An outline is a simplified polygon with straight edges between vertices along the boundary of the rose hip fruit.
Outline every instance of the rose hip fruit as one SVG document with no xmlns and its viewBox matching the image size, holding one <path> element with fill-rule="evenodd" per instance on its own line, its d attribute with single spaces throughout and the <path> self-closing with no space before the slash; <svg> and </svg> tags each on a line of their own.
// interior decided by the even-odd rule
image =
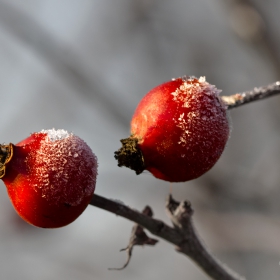
<svg viewBox="0 0 280 280">
<path fill-rule="evenodd" d="M 200 176 L 212 168 L 220 157 L 228 140 L 230 131 L 226 108 L 219 96 L 220 91 L 214 86 L 205 81 L 205 77 L 198 78 L 186 76 L 180 78 L 174 79 L 158 86 L 151 90 L 140 102 L 132 118 L 131 125 L 131 137 L 121 140 L 123 146 L 115 154 L 119 166 L 126 166 L 136 171 L 136 174 L 140 174 L 144 170 L 148 170 L 157 178 L 172 182 L 182 182 L 194 179 Z"/>
<path fill-rule="evenodd" d="M 35 226 L 46 228 L 55 228 L 64 226 L 74 221 L 85 209 L 89 203 L 93 195 L 95 188 L 97 172 L 97 159 L 89 147 L 82 139 L 75 135 L 64 130 L 55 130 L 53 129 L 31 134 L 29 137 L 17 144 L 1 145 L 0 150 L 0 176 L 6 185 L 8 194 L 13 205 L 18 214 L 26 221 Z"/>
</svg>

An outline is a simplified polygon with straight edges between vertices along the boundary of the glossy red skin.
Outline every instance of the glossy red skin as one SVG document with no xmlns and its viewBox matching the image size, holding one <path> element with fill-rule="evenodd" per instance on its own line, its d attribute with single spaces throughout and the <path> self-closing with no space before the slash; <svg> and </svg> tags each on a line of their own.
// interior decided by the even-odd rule
<svg viewBox="0 0 280 280">
<path fill-rule="evenodd" d="M 197 93 L 194 100 L 190 101 L 190 107 L 184 107 L 181 101 L 175 103 L 173 94 L 184 82 L 181 77 L 158 86 L 150 91 L 140 102 L 133 116 L 131 123 L 131 135 L 139 140 L 138 145 L 143 154 L 145 169 L 149 171 L 157 178 L 171 182 L 182 182 L 194 179 L 200 176 L 206 172 L 217 162 L 223 151 L 229 136 L 229 126 L 225 107 L 216 95 L 205 96 L 205 92 Z M 198 117 L 192 119 L 187 116 L 192 113 L 205 115 L 205 120 Z M 182 122 L 188 123 L 182 131 L 182 126 Z M 180 141 L 183 135 L 184 142 Z M 183 114 L 180 122 L 178 121 Z"/>
<path fill-rule="evenodd" d="M 91 200 L 93 193 L 91 195 L 84 197 L 80 204 L 76 206 L 73 206 L 63 202 L 55 203 L 43 197 L 42 193 L 42 189 L 35 189 L 30 184 L 34 179 L 32 176 L 33 172 L 31 167 L 30 169 L 30 152 L 36 149 L 40 146 L 40 142 L 46 135 L 38 133 L 27 138 L 16 145 L 13 145 L 13 157 L 6 167 L 6 175 L 2 178 L 7 188 L 8 194 L 13 205 L 18 214 L 27 222 L 35 226 L 45 228 L 58 228 L 67 225 L 75 220 L 85 209 Z M 29 167 L 27 163 L 29 157 Z"/>
</svg>

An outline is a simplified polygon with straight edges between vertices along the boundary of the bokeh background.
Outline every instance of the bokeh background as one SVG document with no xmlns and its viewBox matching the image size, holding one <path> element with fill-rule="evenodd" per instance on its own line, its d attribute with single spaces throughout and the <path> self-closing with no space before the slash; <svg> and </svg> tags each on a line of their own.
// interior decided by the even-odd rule
<svg viewBox="0 0 280 280">
<path fill-rule="evenodd" d="M 130 119 L 137 104 L 147 91 L 170 78 L 185 75 L 205 76 L 210 83 L 214 84 L 227 95 L 251 89 L 256 86 L 265 85 L 280 79 L 280 0 L 198 0 L 194 1 L 172 0 L 58 0 L 0 0 L 0 29 L 1 143 L 18 142 L 33 132 L 53 128 L 62 128 L 77 134 L 90 145 L 99 158 L 99 172 L 96 193 L 113 199 L 117 199 L 141 211 L 148 203 L 153 209 L 156 217 L 169 223 L 164 210 L 165 198 L 169 190 L 169 183 L 154 179 L 149 173 L 137 176 L 130 170 L 118 167 L 113 155 L 120 146 L 119 139 L 128 137 Z M 176 199 L 190 199 L 195 210 L 194 221 L 201 236 L 211 251 L 223 261 L 249 279 L 280 279 L 280 171 L 280 96 L 231 110 L 232 133 L 226 149 L 222 157 L 212 170 L 197 180 L 173 185 L 173 193 Z M 194 280 L 207 280 L 207 276 L 186 257 L 175 252 L 173 246 L 161 240 L 156 247 L 135 248 L 131 264 L 123 271 L 108 271 L 108 267 L 121 267 L 126 259 L 126 255 L 117 251 L 126 246 L 133 223 L 91 206 L 73 224 L 61 229 L 49 230 L 32 227 L 21 220 L 11 206 L 3 183 L 1 181 L 0 196 L 0 278 L 7 280 L 59 279 L 64 280 L 115 279 L 130 280 L 179 278 Z"/>
</svg>

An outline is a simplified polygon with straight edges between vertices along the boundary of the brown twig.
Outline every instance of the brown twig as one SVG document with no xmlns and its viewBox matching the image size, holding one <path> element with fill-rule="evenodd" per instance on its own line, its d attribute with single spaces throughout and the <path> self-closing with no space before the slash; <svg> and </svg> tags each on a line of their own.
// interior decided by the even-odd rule
<svg viewBox="0 0 280 280">
<path fill-rule="evenodd" d="M 94 195 L 90 203 L 92 205 L 123 217 L 136 223 L 149 231 L 153 234 L 175 245 L 178 251 L 188 256 L 202 268 L 212 279 L 219 280 L 238 280 L 245 279 L 228 268 L 213 256 L 208 251 L 198 237 L 194 228 L 191 217 L 193 212 L 189 202 L 183 202 L 179 203 L 169 196 L 167 202 L 167 209 L 168 213 L 171 218 L 174 227 L 171 227 L 161 221 L 148 216 L 118 202 L 102 197 L 98 195 Z"/>
<path fill-rule="evenodd" d="M 221 96 L 221 98 L 227 106 L 228 109 L 232 109 L 248 103 L 266 98 L 273 96 L 277 94 L 280 94 L 280 81 L 278 81 L 274 83 L 269 85 L 260 87 L 256 87 L 252 90 L 241 93 L 233 94 L 235 95 L 225 96 Z"/>
<path fill-rule="evenodd" d="M 135 224 L 132 229 L 130 238 L 129 243 L 126 248 L 119 250 L 122 251 L 126 251 L 127 253 L 127 260 L 124 265 L 120 268 L 109 268 L 109 270 L 122 270 L 127 267 L 131 259 L 132 255 L 132 251 L 134 247 L 134 246 L 139 245 L 149 245 L 154 246 L 158 241 L 158 240 L 148 237 L 148 236 L 145 232 L 142 226 Z M 145 215 L 152 217 L 153 215 L 152 209 L 148 206 L 146 206 L 142 212 Z"/>
</svg>

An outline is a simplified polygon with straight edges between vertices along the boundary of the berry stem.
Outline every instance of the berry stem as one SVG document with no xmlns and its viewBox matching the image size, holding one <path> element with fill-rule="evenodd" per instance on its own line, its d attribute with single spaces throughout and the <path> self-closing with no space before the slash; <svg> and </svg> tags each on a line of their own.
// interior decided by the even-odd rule
<svg viewBox="0 0 280 280">
<path fill-rule="evenodd" d="M 95 194 L 90 203 L 92 205 L 120 216 L 136 223 L 149 231 L 153 234 L 175 245 L 178 252 L 182 253 L 191 258 L 196 264 L 202 268 L 207 275 L 216 280 L 245 280 L 245 279 L 227 267 L 212 255 L 208 251 L 198 236 L 196 231 L 192 222 L 192 217 L 193 211 L 189 202 L 183 201 L 180 203 L 174 200 L 170 195 L 167 200 L 167 206 L 166 204 L 167 211 L 173 223 L 174 227 L 171 227 L 163 222 L 148 216 L 116 201 L 111 200 Z"/>
<path fill-rule="evenodd" d="M 125 139 L 121 139 L 122 146 L 119 150 L 115 152 L 115 157 L 118 161 L 118 166 L 120 167 L 124 166 L 129 168 L 135 171 L 137 175 L 141 174 L 145 168 L 144 165 L 144 161 L 143 156 L 141 151 L 138 147 L 138 139 L 132 136 L 130 137 Z"/>
<path fill-rule="evenodd" d="M 221 96 L 221 98 L 224 102 L 229 110 L 251 102 L 267 98 L 273 96 L 277 94 L 280 94 L 280 81 L 277 81 L 277 82 L 270 84 L 266 86 L 258 87 L 256 87 L 252 90 L 241 93 L 237 93 L 233 95 L 227 96 Z"/>
<path fill-rule="evenodd" d="M 13 153 L 12 143 L 7 145 L 0 145 L 0 178 L 4 178 L 3 177 L 5 174 L 6 167 L 6 163 L 7 163 L 11 160 Z"/>
</svg>

